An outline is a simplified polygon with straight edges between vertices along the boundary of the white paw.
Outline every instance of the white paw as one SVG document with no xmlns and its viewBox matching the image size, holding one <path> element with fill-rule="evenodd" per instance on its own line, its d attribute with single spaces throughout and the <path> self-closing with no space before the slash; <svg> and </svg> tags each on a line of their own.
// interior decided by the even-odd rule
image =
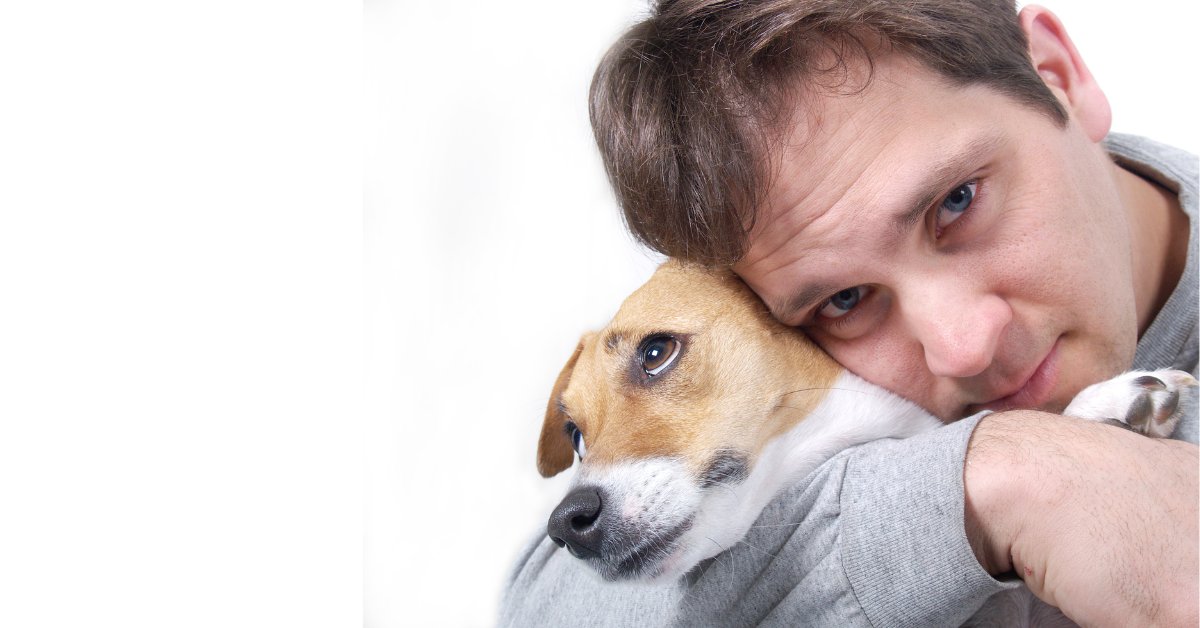
<svg viewBox="0 0 1200 628">
<path fill-rule="evenodd" d="M 1188 389 L 1198 386 L 1197 380 L 1187 373 L 1182 371 L 1165 369 L 1156 371 L 1131 371 L 1106 381 L 1087 387 L 1076 396 L 1063 413 L 1068 416 L 1117 424 L 1152 437 L 1165 438 L 1173 432 L 1182 415 L 1183 405 L 1179 400 L 1189 398 L 1192 393 Z"/>
</svg>

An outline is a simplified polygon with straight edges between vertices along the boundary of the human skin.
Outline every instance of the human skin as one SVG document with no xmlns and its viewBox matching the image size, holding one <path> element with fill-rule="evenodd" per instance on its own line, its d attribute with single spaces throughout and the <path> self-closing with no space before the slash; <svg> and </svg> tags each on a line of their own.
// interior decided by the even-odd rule
<svg viewBox="0 0 1200 628">
<path fill-rule="evenodd" d="M 861 63 L 840 92 L 800 92 L 785 144 L 744 257 L 734 267 L 782 322 L 800 327 L 847 369 L 917 402 L 948 422 L 985 409 L 1033 408 L 1057 413 L 1084 387 L 1129 368 L 1137 339 L 1174 288 L 1186 256 L 1186 220 L 1172 195 L 1112 163 L 1100 143 L 1111 124 L 1107 101 L 1056 18 L 1041 7 L 1028 7 L 1020 14 L 1036 69 L 1071 116 L 1062 128 L 1050 116 L 983 86 L 953 86 L 911 60 L 895 54 L 878 54 L 869 83 Z M 1191 453 L 1153 460 L 1160 473 L 1183 480 L 1173 485 L 1186 502 L 1154 541 L 1181 553 L 1179 562 L 1152 562 L 1151 551 L 1113 557 L 1097 570 L 1093 554 L 1060 550 L 1090 536 L 1069 531 L 1061 522 L 1080 515 L 1092 525 L 1113 530 L 1153 519 L 1163 502 L 1149 503 L 1148 490 L 1118 497 L 1100 485 L 1080 486 L 1078 462 L 1091 459 L 1112 472 L 1144 470 L 1146 445 L 1104 432 L 1080 440 L 1078 430 L 1109 430 L 1034 413 L 990 415 L 979 423 L 968 451 L 965 477 L 967 531 L 980 562 L 994 575 L 1031 566 L 1033 592 L 1073 614 L 1134 600 L 1100 619 L 1113 622 L 1146 620 L 1145 609 L 1182 607 L 1194 617 L 1197 601 L 1168 586 L 1124 597 L 1114 587 L 1130 572 L 1194 586 L 1196 581 L 1195 446 L 1155 443 Z M 1014 473 L 1010 462 L 1047 441 L 1062 445 L 1051 462 L 1038 465 L 1040 474 Z M 1028 495 L 1070 486 L 1074 501 L 1028 510 Z M 1013 418 L 1038 422 L 1038 431 L 1010 429 Z"/>
<path fill-rule="evenodd" d="M 1114 164 L 1099 144 L 1109 129 L 1108 107 L 1102 93 L 1059 56 L 1044 65 L 1043 77 L 1070 90 L 1055 89 L 1073 115 L 1063 130 L 1048 115 L 982 86 L 955 87 L 909 59 L 893 54 L 877 58 L 872 82 L 857 95 L 802 95 L 781 164 L 743 257 L 733 267 L 783 323 L 801 327 L 836 360 L 866 379 L 908 397 L 948 422 L 985 409 L 1035 408 L 1060 411 L 1082 387 L 1118 374 L 1131 363 L 1137 339 L 1175 283 L 1165 280 L 1172 213 L 1185 218 L 1164 192 Z M 964 212 L 950 212 L 943 201 L 969 185 L 974 198 Z M 843 290 L 855 291 L 860 303 L 844 312 L 828 299 Z M 916 221 L 898 230 L 895 217 L 907 211 L 920 198 Z M 797 309 L 795 299 L 808 291 L 815 298 Z M 1186 246 L 1186 228 L 1176 231 L 1178 244 Z"/>
<path fill-rule="evenodd" d="M 1032 411 L 1013 411 L 988 416 L 973 433 L 964 473 L 968 519 L 966 530 L 982 566 L 993 574 L 1013 573 L 1020 576 L 1033 593 L 1083 626 L 1197 626 L 1199 622 L 1200 562 L 1197 553 L 1200 481 L 1200 457 L 1196 446 L 1180 441 L 1148 438 L 1119 428 Z"/>
</svg>

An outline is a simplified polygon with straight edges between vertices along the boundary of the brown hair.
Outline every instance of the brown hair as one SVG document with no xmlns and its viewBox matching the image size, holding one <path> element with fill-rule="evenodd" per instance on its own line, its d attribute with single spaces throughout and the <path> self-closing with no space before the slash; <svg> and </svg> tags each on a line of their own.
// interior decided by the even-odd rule
<svg viewBox="0 0 1200 628">
<path fill-rule="evenodd" d="M 769 183 L 771 154 L 783 137 L 778 137 L 785 108 L 805 82 L 834 90 L 848 74 L 847 58 L 864 59 L 870 69 L 872 50 L 904 53 L 957 85 L 984 84 L 1065 124 L 1068 115 L 1034 70 L 1012 0 L 660 0 L 646 19 L 632 27 L 607 53 L 594 75 L 590 96 L 590 115 L 595 136 L 629 231 L 650 248 L 670 256 L 709 264 L 730 264 L 741 258 L 761 195 Z"/>
</svg>

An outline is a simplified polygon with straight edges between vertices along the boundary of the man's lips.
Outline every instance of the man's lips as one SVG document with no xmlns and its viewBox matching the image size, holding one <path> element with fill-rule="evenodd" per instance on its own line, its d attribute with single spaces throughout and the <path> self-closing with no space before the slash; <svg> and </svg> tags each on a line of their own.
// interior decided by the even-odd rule
<svg viewBox="0 0 1200 628">
<path fill-rule="evenodd" d="M 1057 340 L 1041 362 L 1015 391 L 982 404 L 973 404 L 967 407 L 967 416 L 983 410 L 1000 411 L 1021 408 L 1039 408 L 1048 402 L 1059 376 L 1058 368 L 1059 342 Z"/>
</svg>

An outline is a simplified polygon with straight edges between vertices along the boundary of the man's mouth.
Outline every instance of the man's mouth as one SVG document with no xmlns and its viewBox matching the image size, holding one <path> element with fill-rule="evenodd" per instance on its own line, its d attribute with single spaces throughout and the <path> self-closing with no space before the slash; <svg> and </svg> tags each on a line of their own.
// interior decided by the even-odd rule
<svg viewBox="0 0 1200 628">
<path fill-rule="evenodd" d="M 1049 351 L 1033 371 L 1017 386 L 1010 392 L 982 404 L 972 404 L 967 407 L 966 415 L 968 416 L 983 410 L 1000 411 L 1015 409 L 1033 409 L 1040 408 L 1049 401 L 1058 379 L 1058 361 L 1060 341 L 1056 341 Z"/>
</svg>

